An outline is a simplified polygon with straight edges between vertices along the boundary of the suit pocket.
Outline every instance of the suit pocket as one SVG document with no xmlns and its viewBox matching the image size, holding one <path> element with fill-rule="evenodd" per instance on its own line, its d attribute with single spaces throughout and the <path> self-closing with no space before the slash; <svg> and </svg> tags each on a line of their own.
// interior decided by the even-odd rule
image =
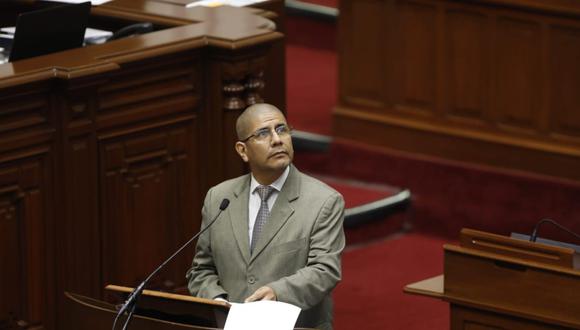
<svg viewBox="0 0 580 330">
<path fill-rule="evenodd" d="M 285 253 L 296 251 L 307 248 L 307 238 L 302 238 L 300 239 L 294 240 L 292 241 L 277 245 L 273 248 L 273 252 L 274 254 Z"/>
</svg>

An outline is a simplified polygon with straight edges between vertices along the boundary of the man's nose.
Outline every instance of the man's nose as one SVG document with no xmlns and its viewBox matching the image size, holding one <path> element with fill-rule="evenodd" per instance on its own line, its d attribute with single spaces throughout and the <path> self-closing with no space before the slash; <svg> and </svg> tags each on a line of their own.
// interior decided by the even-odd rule
<svg viewBox="0 0 580 330">
<path fill-rule="evenodd" d="M 271 141 L 272 144 L 279 144 L 283 141 L 282 140 L 279 135 L 276 131 L 277 130 L 272 130 L 271 135 L 272 136 Z"/>
</svg>

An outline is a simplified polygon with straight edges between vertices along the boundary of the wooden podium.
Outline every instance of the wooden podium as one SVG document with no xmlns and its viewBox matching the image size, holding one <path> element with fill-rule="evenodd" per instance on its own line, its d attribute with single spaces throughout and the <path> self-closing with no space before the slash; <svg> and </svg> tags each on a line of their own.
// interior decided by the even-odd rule
<svg viewBox="0 0 580 330">
<path fill-rule="evenodd" d="M 137 309 L 129 328 L 136 329 L 164 330 L 169 329 L 175 330 L 182 329 L 219 329 L 224 327 L 229 307 L 228 303 L 182 295 L 166 293 L 157 291 L 144 290 L 138 302 Z M 95 299 L 67 292 L 65 294 L 66 300 L 65 304 L 66 318 L 63 323 L 64 329 L 77 330 L 110 329 L 117 312 L 114 305 Z M 133 288 L 110 285 L 106 288 L 123 296 L 129 295 Z M 120 319 L 119 329 L 124 321 L 124 317 Z"/>
<path fill-rule="evenodd" d="M 430 279 L 408 285 L 403 289 L 407 293 L 416 294 L 438 298 L 449 302 L 451 316 L 450 329 L 580 329 L 580 270 L 574 267 L 574 250 L 566 248 L 550 246 L 463 228 L 460 238 L 460 246 L 445 244 L 444 274 Z"/>
<path fill-rule="evenodd" d="M 182 329 L 213 330 L 223 329 L 230 307 L 230 303 L 184 295 L 168 293 L 150 290 L 144 290 L 138 301 L 137 307 L 130 325 L 130 329 L 149 330 L 178 330 Z M 64 310 L 67 317 L 63 320 L 61 330 L 85 330 L 110 329 L 117 314 L 116 306 L 107 302 L 72 293 L 65 292 Z M 134 290 L 130 287 L 108 285 L 106 289 L 125 298 Z M 125 317 L 119 320 L 118 329 L 122 327 Z M 308 328 L 295 328 L 295 330 L 316 330 Z"/>
</svg>

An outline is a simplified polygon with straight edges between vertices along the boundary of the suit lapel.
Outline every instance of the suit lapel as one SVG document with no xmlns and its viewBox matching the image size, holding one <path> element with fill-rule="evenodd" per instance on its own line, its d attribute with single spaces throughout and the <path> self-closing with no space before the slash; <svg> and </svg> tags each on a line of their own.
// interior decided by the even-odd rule
<svg viewBox="0 0 580 330">
<path fill-rule="evenodd" d="M 234 192 L 235 200 L 233 200 L 228 213 L 233 232 L 239 248 L 243 256 L 246 263 L 249 263 L 250 258 L 249 245 L 249 239 L 248 235 L 249 229 L 249 214 L 248 210 L 249 198 L 250 176 L 248 174 L 242 178 L 241 183 Z"/>
<path fill-rule="evenodd" d="M 299 196 L 300 186 L 300 173 L 295 167 L 291 165 L 289 174 L 285 183 L 281 190 L 271 211 L 270 216 L 263 229 L 253 253 L 250 259 L 250 263 L 259 255 L 272 240 L 278 232 L 290 218 L 294 212 L 292 204 Z"/>
</svg>

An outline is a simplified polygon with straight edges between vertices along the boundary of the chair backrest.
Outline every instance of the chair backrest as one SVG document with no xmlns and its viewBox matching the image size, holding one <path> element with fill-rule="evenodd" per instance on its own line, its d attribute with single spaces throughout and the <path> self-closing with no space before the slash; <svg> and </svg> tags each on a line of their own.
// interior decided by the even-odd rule
<svg viewBox="0 0 580 330">
<path fill-rule="evenodd" d="M 23 13 L 18 17 L 9 59 L 11 61 L 19 60 L 52 53 L 79 47 L 83 45 L 84 34 L 88 23 L 91 7 L 91 2 L 83 2 L 85 3 L 60 5 L 44 9 Z"/>
<path fill-rule="evenodd" d="M 134 24 L 124 27 L 113 33 L 112 37 L 109 37 L 107 41 L 119 39 L 131 36 L 138 35 L 146 33 L 153 31 L 153 24 L 149 22 L 144 22 L 142 23 L 138 23 Z"/>
</svg>

